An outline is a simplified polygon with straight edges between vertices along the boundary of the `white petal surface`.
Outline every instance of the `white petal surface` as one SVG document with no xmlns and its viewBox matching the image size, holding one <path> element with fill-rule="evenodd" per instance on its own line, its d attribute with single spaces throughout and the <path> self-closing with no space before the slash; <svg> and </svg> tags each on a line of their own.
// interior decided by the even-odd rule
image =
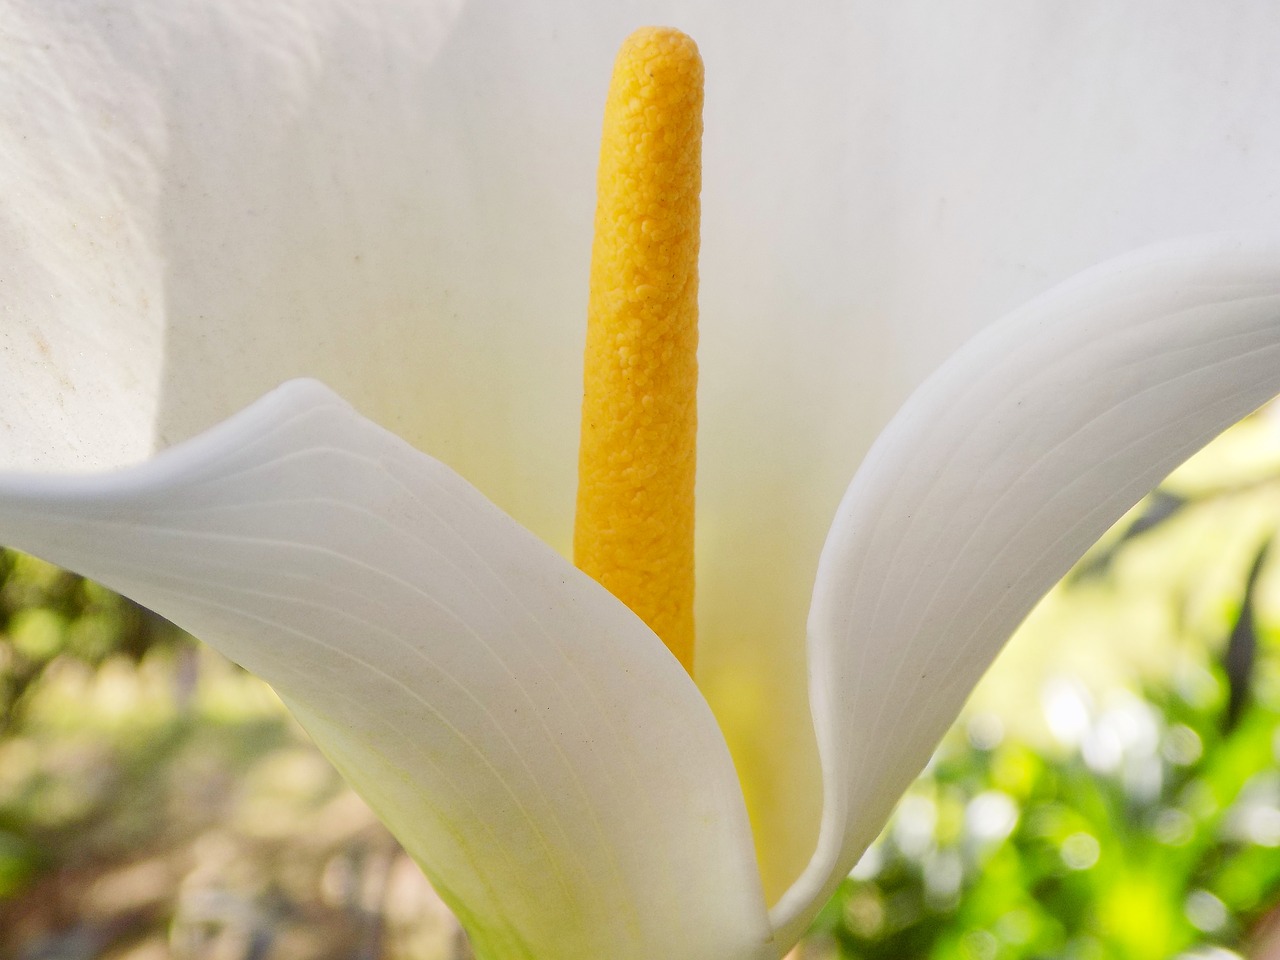
<svg viewBox="0 0 1280 960">
<path fill-rule="evenodd" d="M 843 499 L 823 553 L 809 621 L 812 690 L 826 787 L 822 842 L 810 870 L 777 908 L 774 916 L 790 932 L 798 931 L 881 828 L 894 802 L 923 765 L 976 682 L 1025 614 L 1107 527 L 1178 463 L 1280 389 L 1280 240 L 1243 240 L 1218 237 L 1153 248 L 1090 271 L 1014 313 L 965 346 L 916 392 L 875 444 Z"/>
<path fill-rule="evenodd" d="M 723 739 L 701 695 L 658 639 L 613 597 L 508 518 L 452 472 L 361 417 L 318 382 L 296 380 L 219 427 L 139 468 L 104 477 L 0 479 L 0 539 L 104 582 L 173 619 L 271 683 L 328 755 L 405 843 L 467 925 L 479 955 L 490 960 L 654 960 L 761 960 L 774 956 L 742 798 Z"/>
</svg>

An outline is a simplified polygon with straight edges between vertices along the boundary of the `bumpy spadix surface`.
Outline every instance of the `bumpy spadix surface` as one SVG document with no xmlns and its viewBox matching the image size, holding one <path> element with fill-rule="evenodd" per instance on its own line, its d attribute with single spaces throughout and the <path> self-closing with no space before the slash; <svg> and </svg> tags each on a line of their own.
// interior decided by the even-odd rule
<svg viewBox="0 0 1280 960">
<path fill-rule="evenodd" d="M 694 503 L 697 363 L 697 306 L 703 65 L 693 40 L 667 28 L 645 28 L 629 37 L 618 55 L 606 105 L 600 157 L 586 348 L 574 551 L 575 563 L 630 607 L 659 635 L 687 670 L 693 671 Z"/>
</svg>

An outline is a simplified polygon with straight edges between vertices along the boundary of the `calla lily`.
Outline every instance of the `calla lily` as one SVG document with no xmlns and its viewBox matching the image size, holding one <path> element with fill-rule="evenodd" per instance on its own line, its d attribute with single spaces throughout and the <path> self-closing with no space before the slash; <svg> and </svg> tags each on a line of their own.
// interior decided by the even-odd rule
<svg viewBox="0 0 1280 960">
<path fill-rule="evenodd" d="M 1280 128 L 1257 120 L 1280 92 L 1273 47 L 1280 14 L 1262 2 L 1209 11 L 1198 4 L 988 2 L 957 11 L 926 3 L 824 3 L 804 10 L 648 3 L 214 2 L 97 7 L 8 2 L 0 40 L 12 65 L 5 105 L 0 457 L 19 472 L 0 480 L 0 539 L 102 580 L 162 612 L 271 682 L 323 750 L 383 816 L 459 913 L 482 957 L 777 958 L 859 856 L 1017 621 L 1101 530 L 1183 457 L 1280 388 L 1280 241 L 1237 234 L 1160 246 L 1093 270 L 994 323 L 919 388 L 863 459 L 874 435 L 929 370 L 993 318 L 1097 261 L 1167 237 L 1274 225 Z M 698 37 L 708 68 L 704 209 L 699 690 L 638 618 L 549 548 L 567 543 L 595 137 L 609 57 L 632 26 L 666 19 Z M 177 442 L 147 463 L 85 478 L 50 475 L 134 464 Z M 801 623 L 811 587 L 806 691 Z"/>
</svg>

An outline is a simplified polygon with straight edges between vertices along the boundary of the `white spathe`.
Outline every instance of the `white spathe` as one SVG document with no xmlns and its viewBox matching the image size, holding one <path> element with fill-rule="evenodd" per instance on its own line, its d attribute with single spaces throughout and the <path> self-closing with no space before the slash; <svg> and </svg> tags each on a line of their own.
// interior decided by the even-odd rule
<svg viewBox="0 0 1280 960">
<path fill-rule="evenodd" d="M 1280 239 L 1217 238 L 1158 247 L 1105 265 L 1033 302 L 976 338 L 923 385 L 878 439 L 840 505 L 820 563 L 809 627 L 813 716 L 822 750 L 825 801 L 822 833 L 807 870 L 768 913 L 737 773 L 707 702 L 655 635 L 613 597 L 498 509 L 451 470 L 364 418 L 316 381 L 293 381 L 213 430 L 128 471 L 88 477 L 0 477 L 0 539 L 98 579 L 168 616 L 271 683 L 336 766 L 364 794 L 460 914 L 482 958 L 769 960 L 787 949 L 856 861 L 1016 624 L 1084 549 L 1170 468 L 1280 388 Z"/>
<path fill-rule="evenodd" d="M 768 900 L 776 901 L 810 860 L 822 805 L 806 698 L 801 628 L 823 536 L 842 490 L 877 431 L 922 377 L 982 325 L 1070 274 L 1131 247 L 1177 235 L 1280 224 L 1280 125 L 1260 121 L 1280 97 L 1280 10 L 1265 0 L 1230 3 L 988 0 L 953 8 L 922 0 L 728 6 L 718 0 L 685 3 L 374 0 L 158 0 L 88 5 L 76 0 L 8 0 L 0 4 L 0 56 L 10 68 L 0 96 L 5 161 L 0 167 L 0 460 L 10 467 L 81 470 L 132 462 L 211 425 L 291 376 L 319 376 L 373 420 L 452 466 L 548 543 L 563 547 L 569 530 L 596 137 L 609 64 L 620 39 L 642 22 L 672 22 L 698 39 L 708 66 L 699 503 L 699 680 L 727 734 L 754 819 Z"/>
</svg>

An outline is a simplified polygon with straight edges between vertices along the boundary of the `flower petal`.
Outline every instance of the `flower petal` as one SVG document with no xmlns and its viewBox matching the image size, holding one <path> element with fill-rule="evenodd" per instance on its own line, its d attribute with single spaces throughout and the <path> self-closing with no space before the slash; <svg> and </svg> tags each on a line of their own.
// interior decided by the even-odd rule
<svg viewBox="0 0 1280 960">
<path fill-rule="evenodd" d="M 1231 423 L 1250 412 L 1280 389 L 1280 240 L 1214 237 L 1152 248 L 1092 270 L 1019 310 L 972 341 L 919 388 L 873 447 L 841 503 L 821 559 L 809 622 L 813 710 L 824 768 L 826 806 L 819 850 L 807 873 L 774 910 L 784 930 L 798 930 L 878 832 L 900 793 L 918 773 L 980 676 L 1025 614 L 1099 535 L 1170 470 Z"/>
<path fill-rule="evenodd" d="M 100 580 L 168 616 L 270 682 L 330 758 L 384 818 L 465 921 L 481 957 L 761 960 L 772 955 L 765 907 L 740 789 L 721 734 L 695 686 L 653 633 L 609 594 L 508 518 L 451 471 L 369 422 L 315 381 L 294 381 L 200 438 L 120 474 L 83 478 L 7 477 L 0 481 L 0 539 Z"/>
</svg>

